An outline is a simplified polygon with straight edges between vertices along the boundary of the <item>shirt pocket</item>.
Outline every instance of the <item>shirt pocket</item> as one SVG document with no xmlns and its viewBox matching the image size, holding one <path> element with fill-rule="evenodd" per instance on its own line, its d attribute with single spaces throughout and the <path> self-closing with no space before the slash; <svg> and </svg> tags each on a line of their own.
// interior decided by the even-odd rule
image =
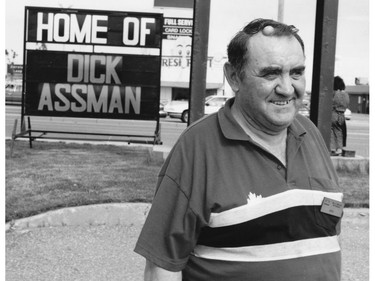
<svg viewBox="0 0 375 281">
<path fill-rule="evenodd" d="M 340 225 L 341 217 L 337 217 L 333 215 L 327 214 L 321 211 L 322 204 L 325 197 L 338 201 L 342 202 L 343 195 L 336 183 L 330 179 L 313 177 L 309 177 L 309 183 L 312 190 L 320 191 L 323 193 L 317 193 L 316 197 L 314 197 L 314 212 L 316 224 L 325 231 L 326 235 L 332 236 L 340 233 Z"/>
</svg>

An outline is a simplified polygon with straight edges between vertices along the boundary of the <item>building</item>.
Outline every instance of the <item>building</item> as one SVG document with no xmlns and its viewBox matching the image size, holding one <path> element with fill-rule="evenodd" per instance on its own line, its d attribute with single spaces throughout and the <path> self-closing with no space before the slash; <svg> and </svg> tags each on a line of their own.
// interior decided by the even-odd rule
<svg viewBox="0 0 375 281">
<path fill-rule="evenodd" d="M 350 100 L 349 109 L 354 113 L 364 113 L 369 114 L 369 85 L 367 84 L 365 85 L 358 85 L 346 86 L 346 90 L 349 95 Z"/>
<path fill-rule="evenodd" d="M 182 99 L 189 100 L 189 87 L 191 63 L 191 47 L 192 37 L 188 36 L 180 36 L 172 39 L 164 39 L 163 42 L 162 54 L 161 73 L 161 88 L 160 97 L 161 101 L 181 100 Z M 206 96 L 216 94 L 222 94 L 224 90 L 224 79 L 223 66 L 227 58 L 221 55 L 210 56 L 209 54 L 207 62 L 206 89 Z"/>
</svg>

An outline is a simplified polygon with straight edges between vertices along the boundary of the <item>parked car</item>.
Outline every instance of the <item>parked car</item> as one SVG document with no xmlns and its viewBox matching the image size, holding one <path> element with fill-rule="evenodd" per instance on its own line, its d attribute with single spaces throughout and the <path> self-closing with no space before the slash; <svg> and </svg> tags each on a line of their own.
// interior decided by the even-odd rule
<svg viewBox="0 0 375 281">
<path fill-rule="evenodd" d="M 170 118 L 179 118 L 183 122 L 188 122 L 189 104 L 188 100 L 175 100 L 170 102 L 164 106 L 164 110 Z M 211 96 L 206 97 L 205 102 L 205 107 L 204 111 L 205 115 L 211 114 L 218 111 L 222 107 L 223 107 L 226 101 L 232 97 L 232 96 L 211 95 Z"/>
<path fill-rule="evenodd" d="M 346 120 L 350 120 L 351 119 L 352 113 L 350 109 L 348 108 L 347 108 L 344 113 L 345 118 Z"/>
<path fill-rule="evenodd" d="M 309 118 L 310 112 L 310 110 L 308 106 L 304 105 L 303 105 L 300 107 L 298 112 L 302 115 L 308 118 Z"/>
<path fill-rule="evenodd" d="M 164 105 L 161 101 L 159 104 L 159 117 L 163 118 L 168 116 L 167 115 L 167 114 L 164 110 Z"/>
<path fill-rule="evenodd" d="M 22 99 L 22 85 L 20 84 L 15 84 L 9 83 L 5 85 L 5 88 L 6 102 L 15 103 L 21 103 Z"/>
</svg>

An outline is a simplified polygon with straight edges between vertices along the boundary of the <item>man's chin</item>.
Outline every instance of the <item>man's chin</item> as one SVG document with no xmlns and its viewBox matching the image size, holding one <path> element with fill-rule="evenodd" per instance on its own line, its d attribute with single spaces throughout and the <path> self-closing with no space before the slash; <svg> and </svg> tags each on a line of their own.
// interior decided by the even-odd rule
<svg viewBox="0 0 375 281">
<path fill-rule="evenodd" d="M 294 115 L 286 115 L 288 116 L 283 115 L 279 115 L 273 118 L 272 121 L 271 121 L 275 128 L 279 128 L 279 130 L 285 129 L 286 128 L 290 126 L 293 121 L 295 117 L 295 113 Z"/>
<path fill-rule="evenodd" d="M 277 123 L 291 123 L 294 119 L 297 113 L 297 110 L 287 110 L 289 111 L 281 112 L 276 112 L 272 117 L 273 121 Z"/>
</svg>

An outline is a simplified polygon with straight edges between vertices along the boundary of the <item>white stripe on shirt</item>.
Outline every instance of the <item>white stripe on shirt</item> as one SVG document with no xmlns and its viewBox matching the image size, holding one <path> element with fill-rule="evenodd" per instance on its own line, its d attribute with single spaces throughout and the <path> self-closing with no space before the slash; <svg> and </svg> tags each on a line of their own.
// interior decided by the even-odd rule
<svg viewBox="0 0 375 281">
<path fill-rule="evenodd" d="M 273 213 L 293 207 L 302 206 L 318 206 L 322 205 L 323 199 L 327 197 L 338 201 L 342 201 L 343 195 L 342 193 L 324 192 L 315 190 L 297 189 L 293 189 L 271 196 L 257 199 L 244 205 L 219 213 L 211 213 L 209 224 L 208 227 L 222 227 L 241 223 L 261 217 L 271 213 Z"/>
<path fill-rule="evenodd" d="M 282 260 L 309 256 L 336 252 L 340 251 L 340 247 L 337 236 L 329 236 L 331 237 L 326 237 L 307 239 L 290 242 L 279 243 L 266 245 L 226 248 L 217 248 L 199 245 L 196 246 L 192 254 L 200 258 L 220 260 L 244 262 L 258 262 Z"/>
</svg>

